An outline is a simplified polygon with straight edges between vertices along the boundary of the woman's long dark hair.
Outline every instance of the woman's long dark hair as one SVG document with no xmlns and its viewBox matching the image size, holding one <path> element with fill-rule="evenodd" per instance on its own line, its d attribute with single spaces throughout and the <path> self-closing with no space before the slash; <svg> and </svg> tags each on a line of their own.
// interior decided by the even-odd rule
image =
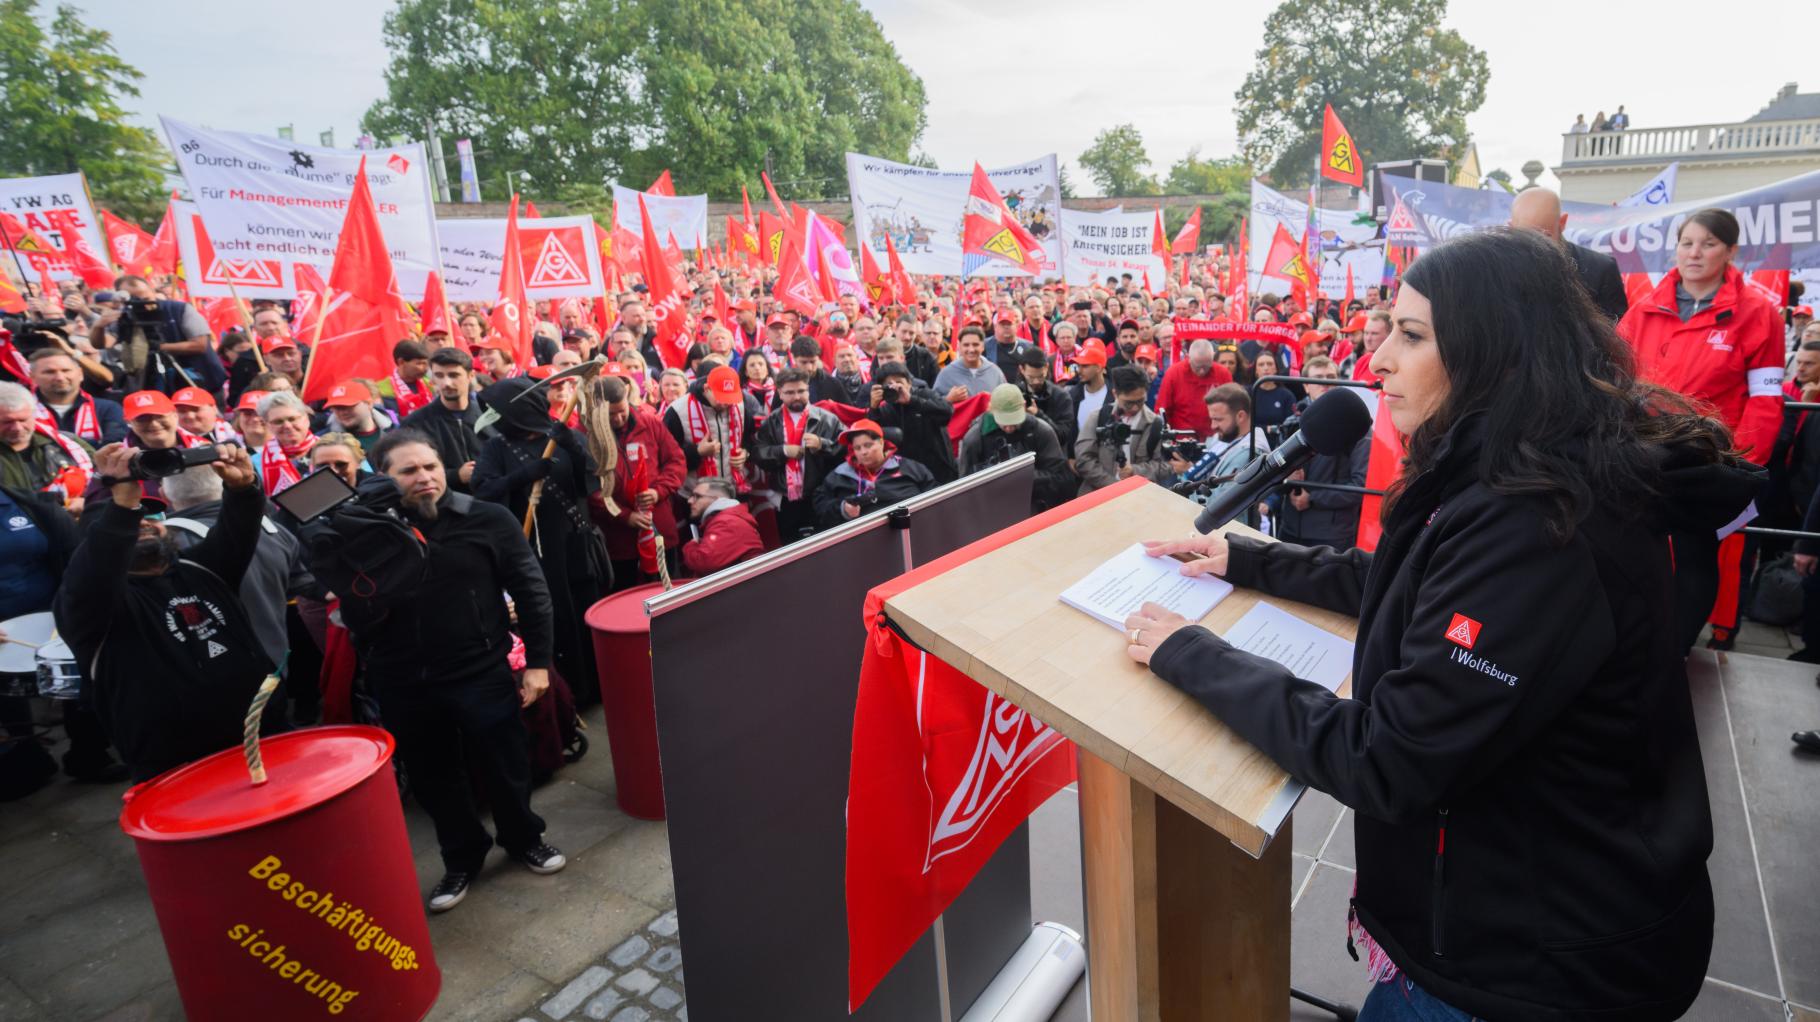
<svg viewBox="0 0 1820 1022">
<path fill-rule="evenodd" d="M 1562 543 L 1598 504 L 1632 515 L 1660 493 L 1660 446 L 1690 446 L 1707 461 L 1736 461 L 1728 432 L 1718 421 L 1697 414 L 1683 397 L 1637 380 L 1632 350 L 1590 298 L 1564 248 L 1535 232 L 1500 229 L 1467 235 L 1430 250 L 1409 267 L 1402 282 L 1431 301 L 1433 335 L 1451 388 L 1439 409 L 1409 437 L 1404 472 L 1385 501 L 1383 517 L 1388 522 L 1408 485 L 1435 465 L 1441 439 L 1463 419 L 1478 413 L 1486 419 L 1478 476 L 1495 494 L 1540 496 L 1547 502 L 1550 533 Z"/>
</svg>

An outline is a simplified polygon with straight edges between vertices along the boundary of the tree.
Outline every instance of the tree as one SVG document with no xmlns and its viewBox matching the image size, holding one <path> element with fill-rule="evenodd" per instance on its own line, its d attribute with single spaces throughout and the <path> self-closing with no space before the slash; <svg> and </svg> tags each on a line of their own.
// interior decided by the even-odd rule
<svg viewBox="0 0 1820 1022">
<path fill-rule="evenodd" d="M 1107 196 L 1155 195 L 1159 190 L 1154 178 L 1143 172 L 1149 161 L 1141 135 L 1134 125 L 1127 123 L 1103 130 L 1096 136 L 1092 145 L 1080 155 L 1078 162 Z"/>
<path fill-rule="evenodd" d="M 450 138 L 471 137 L 489 162 L 488 179 L 513 171 L 530 194 L 554 194 L 567 185 L 613 179 L 637 188 L 671 168 L 681 190 L 737 199 L 742 183 L 756 190 L 768 156 L 774 178 L 814 190 L 845 181 L 845 153 L 851 149 L 905 162 L 926 125 L 924 88 L 856 0 L 699 0 L 684 4 L 646 0 L 531 0 L 511 5 L 469 0 L 402 0 L 385 20 L 385 40 L 394 60 L 387 74 L 387 95 L 369 109 L 362 126 L 371 133 L 421 135 L 427 122 Z"/>
<path fill-rule="evenodd" d="M 144 75 L 116 55 L 109 32 L 85 25 L 76 7 L 59 5 L 47 28 L 40 20 L 37 0 L 0 0 L 0 125 L 0 176 L 30 176 L 84 172 L 95 199 L 120 215 L 149 224 L 163 211 L 162 177 L 171 160 L 152 132 L 129 123 L 119 99 L 140 95 L 136 84 Z"/>
<path fill-rule="evenodd" d="M 1247 192 L 1253 173 L 1251 165 L 1242 155 L 1208 160 L 1200 159 L 1200 150 L 1198 146 L 1191 149 L 1182 159 L 1171 165 L 1164 183 L 1167 194 L 1206 194 L 1217 195 L 1234 192 Z"/>
<path fill-rule="evenodd" d="M 1383 160 L 1449 156 L 1463 151 L 1470 138 L 1465 118 L 1483 103 L 1489 71 L 1486 55 L 1466 42 L 1455 30 L 1440 28 L 1447 11 L 1447 0 L 1286 0 L 1268 17 L 1255 66 L 1235 95 L 1238 132 L 1253 166 L 1270 168 L 1270 178 L 1281 187 L 1308 185 L 1320 143 L 1324 106 L 1330 102 L 1351 133 L 1366 164 Z"/>
</svg>

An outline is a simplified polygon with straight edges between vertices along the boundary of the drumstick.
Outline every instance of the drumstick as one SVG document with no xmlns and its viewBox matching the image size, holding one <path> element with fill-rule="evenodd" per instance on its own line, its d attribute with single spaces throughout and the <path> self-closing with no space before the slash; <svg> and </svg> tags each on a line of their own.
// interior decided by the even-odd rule
<svg viewBox="0 0 1820 1022">
<path fill-rule="evenodd" d="M 30 642 L 23 640 L 14 638 L 10 637 L 3 637 L 2 641 L 18 644 L 34 650 L 40 648 L 39 644 Z"/>
</svg>

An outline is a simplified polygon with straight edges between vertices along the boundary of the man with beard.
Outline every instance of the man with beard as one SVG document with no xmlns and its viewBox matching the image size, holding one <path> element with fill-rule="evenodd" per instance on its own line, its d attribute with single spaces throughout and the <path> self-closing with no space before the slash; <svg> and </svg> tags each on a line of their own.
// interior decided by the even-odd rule
<svg viewBox="0 0 1820 1022">
<path fill-rule="evenodd" d="M 1169 461 L 1170 468 L 1176 473 L 1173 484 L 1196 483 L 1206 479 L 1236 475 L 1254 459 L 1268 453 L 1271 447 L 1263 430 L 1252 428 L 1250 395 L 1242 385 L 1228 382 L 1208 391 L 1204 402 L 1212 427 L 1202 457 L 1192 464 L 1172 454 Z M 1229 480 L 1212 491 L 1216 497 L 1235 483 Z"/>
<path fill-rule="evenodd" d="M 445 873 L 428 900 L 432 911 L 447 911 L 462 900 L 496 840 L 480 821 L 471 798 L 470 768 L 477 768 L 498 834 L 497 841 L 513 859 L 540 875 L 558 871 L 567 863 L 561 852 L 543 841 L 544 821 L 532 811 L 528 737 L 519 711 L 547 691 L 553 651 L 551 599 L 543 574 L 517 520 L 502 506 L 449 491 L 443 465 L 429 436 L 403 427 L 384 436 L 371 452 L 374 466 L 382 475 L 362 485 L 374 499 L 395 498 L 403 515 L 431 551 L 414 591 L 393 594 L 383 607 L 344 592 L 340 612 L 365 660 L 365 672 L 417 798 L 434 822 Z M 525 671 L 516 692 L 507 656 L 512 644 L 506 597 L 511 597 L 525 651 Z"/>
<path fill-rule="evenodd" d="M 460 493 L 467 493 L 482 439 L 475 431 L 481 414 L 472 396 L 473 360 L 468 354 L 453 348 L 442 348 L 430 356 L 430 377 L 436 399 L 406 418 L 401 426 L 428 435 L 444 465 L 454 467 L 448 481 L 451 488 Z"/>
<path fill-rule="evenodd" d="M 842 428 L 839 419 L 828 411 L 810 405 L 808 376 L 793 368 L 778 374 L 777 387 L 781 407 L 764 420 L 756 434 L 753 450 L 755 462 L 766 473 L 771 489 L 783 497 L 778 512 L 778 532 L 783 542 L 794 542 L 817 527 L 813 497 L 823 478 L 840 463 L 838 440 Z"/>
<path fill-rule="evenodd" d="M 134 449 L 114 443 L 97 452 L 93 463 L 107 495 L 90 506 L 91 524 L 67 567 L 54 607 L 57 628 L 86 672 L 96 712 L 137 782 L 187 762 L 240 743 L 245 711 L 262 680 L 273 669 L 236 592 L 255 554 L 265 507 L 257 476 L 244 448 L 217 444 L 218 461 L 210 467 L 225 485 L 217 527 L 180 557 L 175 539 L 144 505 L 141 481 L 131 477 Z M 269 732 L 286 727 L 282 713 L 268 713 L 262 727 Z"/>
<path fill-rule="evenodd" d="M 702 577 L 762 554 L 764 550 L 757 523 L 745 506 L 736 499 L 735 488 L 729 479 L 705 477 L 696 481 L 689 494 L 690 513 L 696 535 L 682 546 L 681 558 L 685 571 L 691 576 Z"/>
</svg>

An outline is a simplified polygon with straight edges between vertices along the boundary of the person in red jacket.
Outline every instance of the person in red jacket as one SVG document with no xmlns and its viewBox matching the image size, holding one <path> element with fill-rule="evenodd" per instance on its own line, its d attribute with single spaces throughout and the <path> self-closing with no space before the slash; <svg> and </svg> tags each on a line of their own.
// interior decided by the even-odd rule
<svg viewBox="0 0 1820 1022">
<path fill-rule="evenodd" d="M 689 491 L 689 507 L 694 530 L 700 535 L 682 545 L 681 558 L 687 575 L 700 577 L 752 558 L 765 551 L 756 521 L 746 507 L 738 501 L 734 485 L 723 477 L 702 477 Z"/>
<path fill-rule="evenodd" d="M 1730 429 L 1736 449 L 1755 465 L 1767 464 L 1783 421 L 1783 329 L 1778 311 L 1748 285 L 1733 263 L 1741 231 L 1735 216 L 1724 210 L 1708 207 L 1683 220 L 1677 236 L 1676 266 L 1647 297 L 1633 305 L 1617 326 L 1636 354 L 1638 377 L 1691 398 Z M 1697 634 L 1700 615 L 1709 607 L 1713 631 L 1709 648 L 1732 649 L 1738 623 L 1740 587 L 1755 546 L 1738 530 L 1719 541 L 1714 561 L 1703 552 L 1711 539 L 1676 535 L 1678 606 L 1683 628 Z"/>
<path fill-rule="evenodd" d="M 614 590 L 629 588 L 643 582 L 639 569 L 638 539 L 640 531 L 652 527 L 663 539 L 667 552 L 678 549 L 678 532 L 671 497 L 682 487 L 687 471 L 684 453 L 656 411 L 634 402 L 625 380 L 605 375 L 594 381 L 597 393 L 606 403 L 619 455 L 610 506 L 605 503 L 606 493 L 590 497 L 590 515 L 602 532 L 614 570 Z M 643 474 L 648 481 L 645 490 L 630 493 L 630 481 L 640 460 L 647 462 Z"/>
<path fill-rule="evenodd" d="M 1170 428 L 1192 430 L 1197 439 L 1204 439 L 1213 432 L 1204 399 L 1207 392 L 1217 386 L 1232 382 L 1232 373 L 1216 362 L 1214 345 L 1208 340 L 1196 340 L 1189 347 L 1187 357 L 1179 360 L 1166 370 L 1156 395 L 1155 410 L 1162 414 Z"/>
</svg>

